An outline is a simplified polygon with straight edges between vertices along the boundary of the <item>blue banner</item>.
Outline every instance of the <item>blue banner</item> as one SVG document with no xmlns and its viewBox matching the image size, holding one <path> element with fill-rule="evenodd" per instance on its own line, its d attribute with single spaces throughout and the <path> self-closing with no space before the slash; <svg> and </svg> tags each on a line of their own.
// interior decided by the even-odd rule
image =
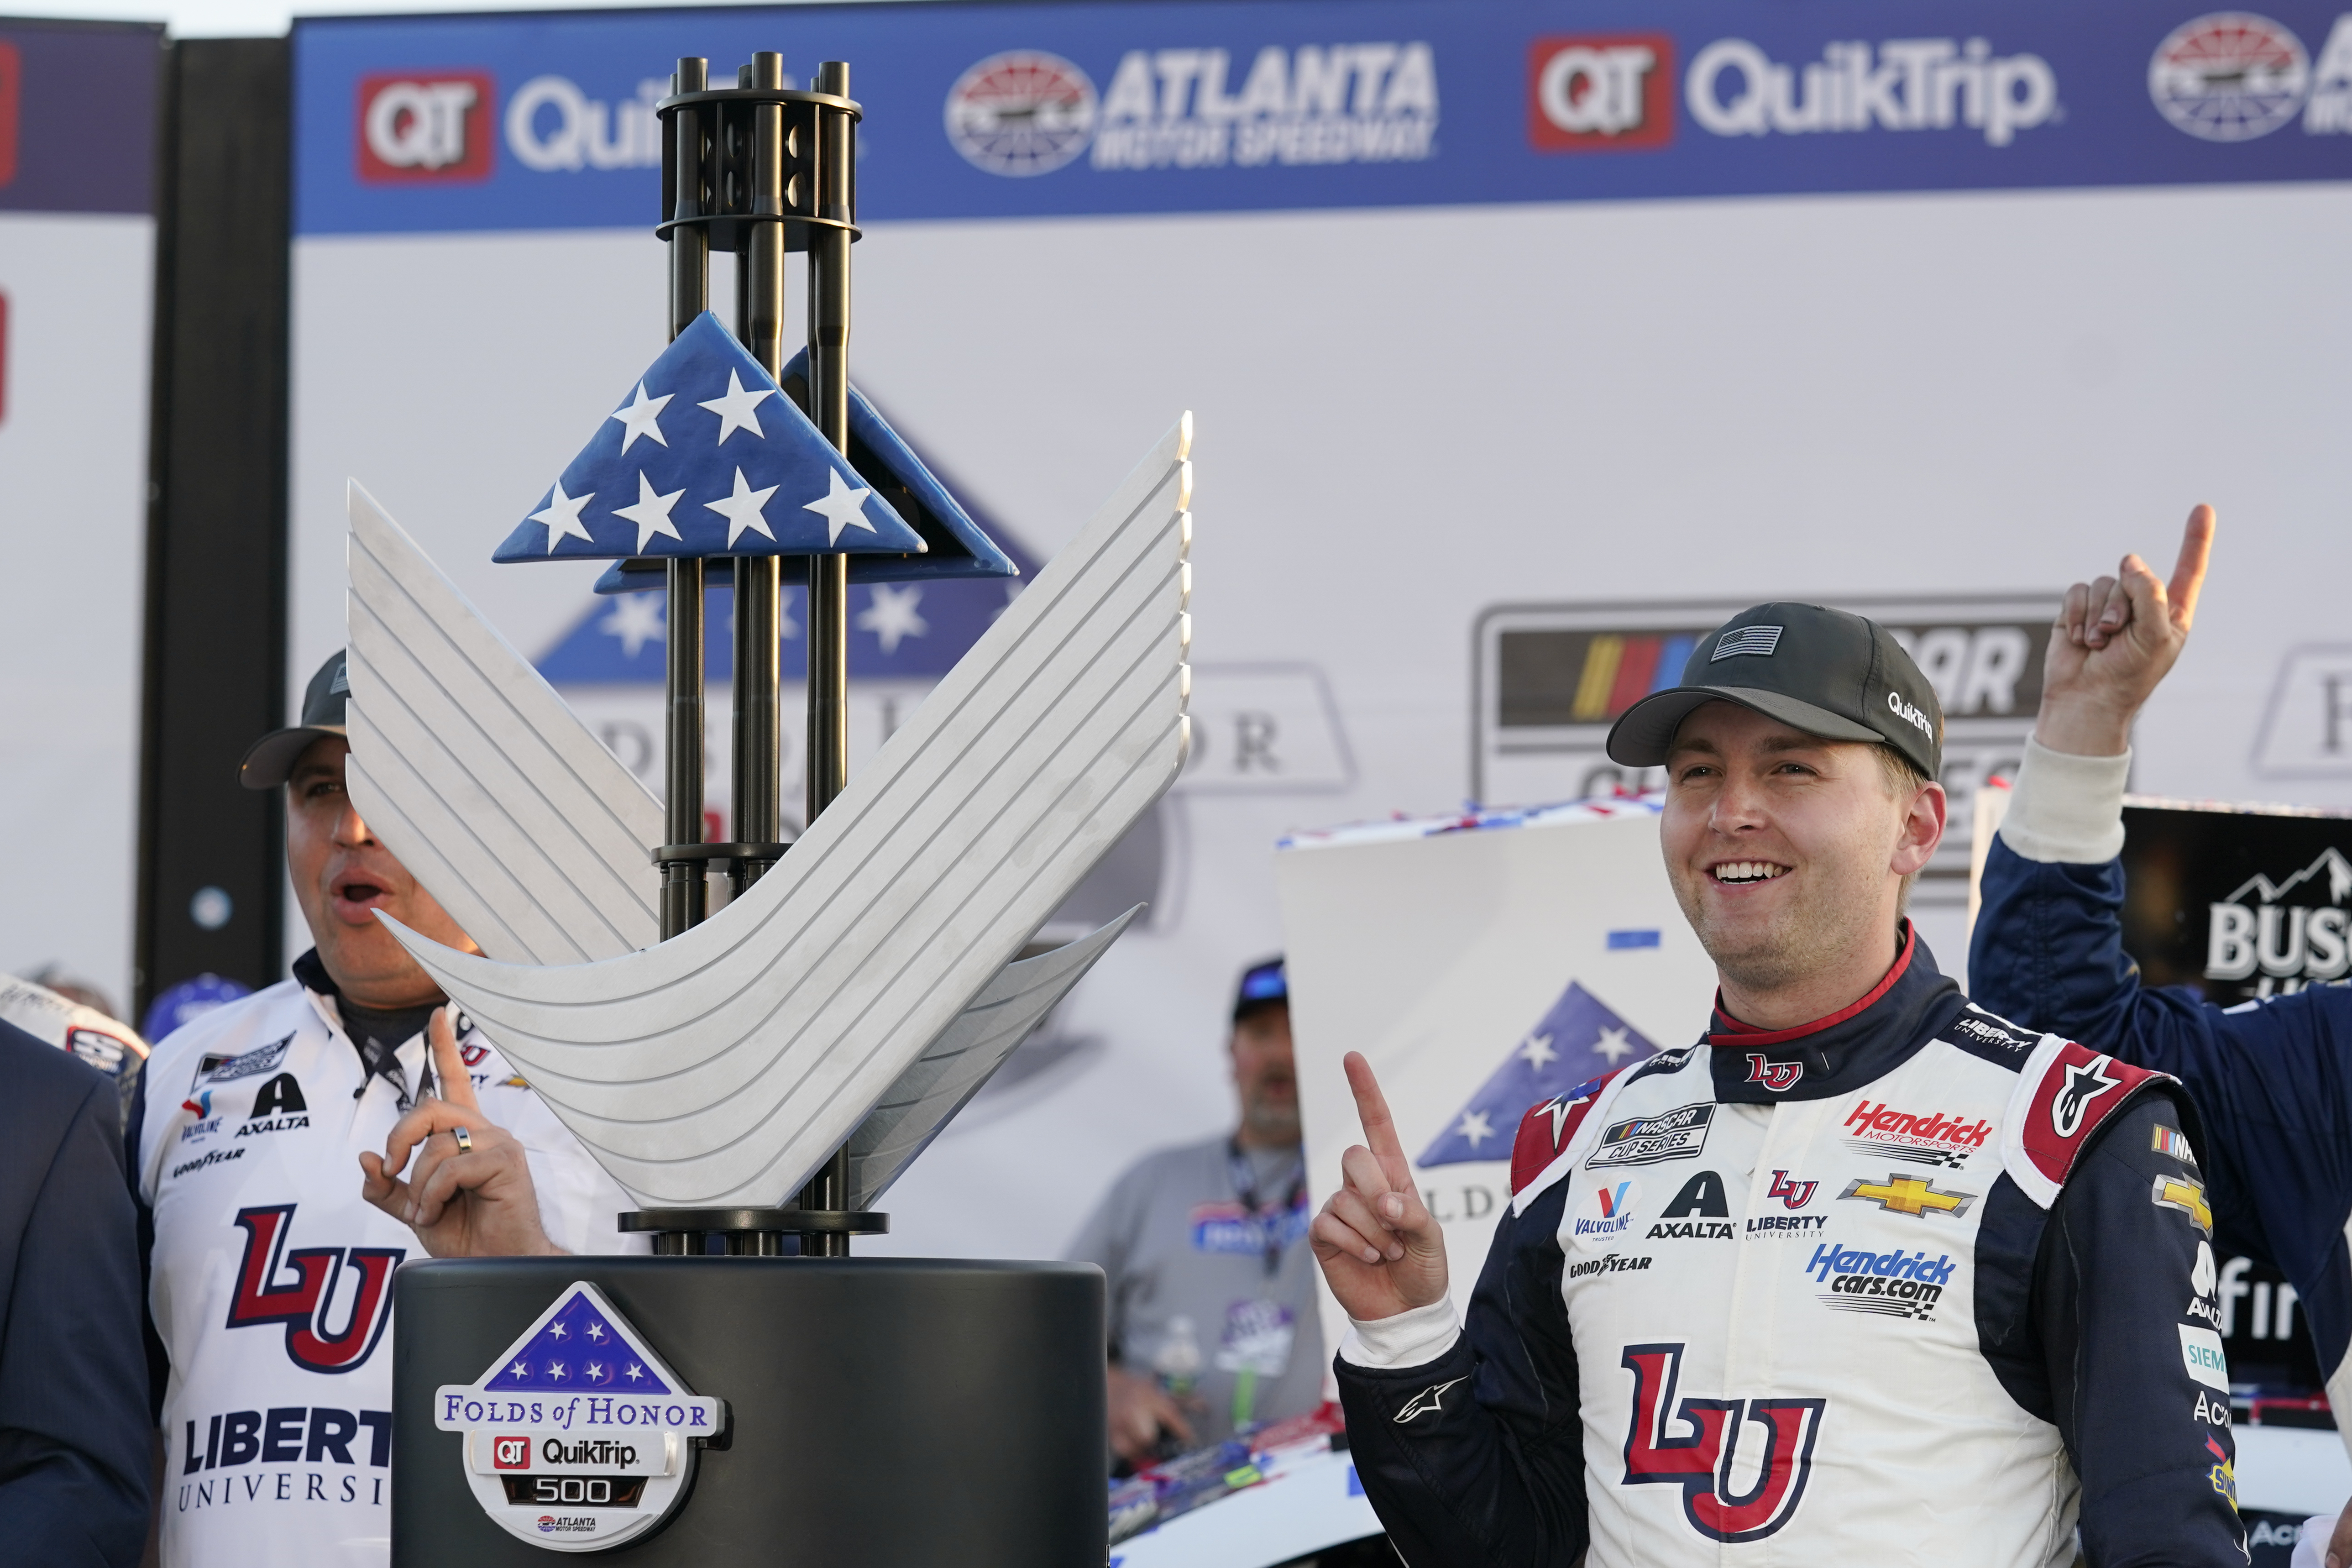
<svg viewBox="0 0 2352 1568">
<path fill-rule="evenodd" d="M 2252 15 L 2144 0 L 1927 0 L 1892 11 L 1879 0 L 1811 0 L 1766 6 L 1724 0 L 1366 0 L 1351 3 L 912 5 L 311 20 L 297 26 L 297 229 L 309 234 L 651 226 L 657 207 L 658 129 L 653 111 L 677 55 L 707 55 L 718 80 L 757 49 L 781 49 L 798 80 L 826 58 L 848 59 L 866 118 L 861 133 L 860 216 L 866 221 L 1826 193 L 2322 180 L 2352 178 L 2352 11 L 2296 0 Z"/>
</svg>

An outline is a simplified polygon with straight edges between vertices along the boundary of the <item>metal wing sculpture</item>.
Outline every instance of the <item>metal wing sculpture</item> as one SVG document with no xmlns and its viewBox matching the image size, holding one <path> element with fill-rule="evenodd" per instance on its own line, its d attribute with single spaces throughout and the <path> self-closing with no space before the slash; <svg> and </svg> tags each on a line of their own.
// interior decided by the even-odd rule
<svg viewBox="0 0 2352 1568">
<path fill-rule="evenodd" d="M 658 873 L 646 851 L 664 826 L 658 805 L 377 502 L 355 482 L 349 486 L 350 792 L 362 817 L 491 958 L 509 963 L 563 963 L 614 956 L 656 942 Z M 1085 939 L 1007 966 L 891 1086 L 851 1139 L 853 1207 L 872 1205 L 1088 970 L 1134 911 Z"/>
<path fill-rule="evenodd" d="M 1009 1026 L 1045 990 L 1007 967 L 1015 952 L 1181 770 L 1187 742 L 1190 432 L 1187 415 L 1029 589 L 1019 596 L 772 872 L 707 922 L 656 946 L 584 963 L 536 967 L 458 952 L 385 921 L 449 994 L 460 1001 L 624 1186 L 646 1206 L 772 1205 L 794 1189 L 881 1104 L 898 1115 L 860 1142 L 883 1184 L 933 1134 L 911 1112 L 969 1098 L 951 1070 L 914 1074 L 976 997 Z M 983 1061 L 1001 1032 L 981 1026 L 971 1035 Z M 1099 949 L 1069 955 L 1078 973 Z M 367 700 L 355 660 L 354 705 Z"/>
</svg>

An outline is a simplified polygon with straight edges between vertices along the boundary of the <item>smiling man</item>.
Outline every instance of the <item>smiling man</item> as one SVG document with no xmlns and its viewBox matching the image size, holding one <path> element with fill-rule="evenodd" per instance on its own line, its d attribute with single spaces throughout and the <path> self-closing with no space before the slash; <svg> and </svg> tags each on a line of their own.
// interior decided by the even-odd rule
<svg viewBox="0 0 2352 1568">
<path fill-rule="evenodd" d="M 1667 771 L 1661 846 L 1677 900 L 1719 970 L 1715 1015 L 1706 1037 L 1530 1110 L 1517 1134 L 1510 1201 L 1463 1323 L 1452 1307 L 1441 1231 L 1423 1205 L 1379 1088 L 1360 1054 L 1346 1059 L 1368 1141 L 1343 1156 L 1345 1182 L 1312 1222 L 1312 1247 L 1353 1327 L 1336 1364 L 1360 1474 L 1392 1539 L 1414 1568 L 1558 1564 L 1609 1568 L 1750 1562 L 2045 1568 L 2074 1561 L 2075 1526 L 2092 1566 L 2243 1563 L 2229 1435 L 2197 1415 L 2229 1392 L 2213 1317 L 2210 1216 L 2188 1148 L 2196 1127 L 2176 1083 L 1978 1010 L 1937 969 L 1902 910 L 1946 826 L 1937 697 L 1891 634 L 1860 616 L 1784 602 L 1755 606 L 1699 644 L 1676 687 L 1636 703 L 1609 737 L 1614 761 Z"/>
<path fill-rule="evenodd" d="M 614 1216 L 634 1205 L 482 1037 L 463 1021 L 376 918 L 378 909 L 453 947 L 475 944 L 371 832 L 344 791 L 345 659 L 338 653 L 309 683 L 299 724 L 265 736 L 247 753 L 241 778 L 248 789 L 286 788 L 287 869 L 315 946 L 294 963 L 294 978 L 205 1014 L 154 1047 L 128 1131 L 151 1259 L 150 1312 L 166 1364 L 156 1369 L 166 1467 L 159 1499 L 164 1564 L 377 1564 L 389 1560 L 392 1272 L 404 1259 L 428 1255 L 624 1250 Z"/>
</svg>

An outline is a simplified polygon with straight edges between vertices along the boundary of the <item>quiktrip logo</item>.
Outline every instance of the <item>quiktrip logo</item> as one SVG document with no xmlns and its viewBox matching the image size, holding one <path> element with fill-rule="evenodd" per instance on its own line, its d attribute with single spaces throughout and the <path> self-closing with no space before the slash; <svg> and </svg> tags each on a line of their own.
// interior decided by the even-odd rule
<svg viewBox="0 0 2352 1568">
<path fill-rule="evenodd" d="M 1763 1539 L 1787 1524 L 1801 1503 L 1810 1477 L 1811 1457 L 1828 1402 L 1824 1399 L 1687 1397 L 1675 1406 L 1678 1375 L 1685 1347 L 1681 1342 L 1628 1345 L 1621 1364 L 1634 1375 L 1630 1427 L 1625 1444 L 1623 1485 L 1679 1484 L 1686 1521 L 1706 1539 L 1730 1543 Z M 1754 1460 L 1753 1480 L 1743 1493 L 1734 1489 L 1735 1459 L 1749 1424 L 1762 1428 L 1763 1452 Z M 1668 1435 L 1675 1423 L 1684 1430 Z"/>
<path fill-rule="evenodd" d="M 1529 46 L 1529 140 L 1537 149 L 1547 152 L 1654 148 L 1668 144 L 1673 137 L 1675 52 L 1672 38 L 1661 33 L 1539 37 Z"/>
<path fill-rule="evenodd" d="M 361 78 L 356 94 L 359 179 L 370 184 L 478 181 L 490 175 L 493 156 L 490 123 L 494 87 L 487 71 L 470 70 L 372 74 Z"/>
<path fill-rule="evenodd" d="M 1723 38 L 1708 44 L 1694 57 L 1685 79 L 1685 104 L 1694 121 L 1711 134 L 1728 137 L 1870 131 L 1979 131 L 1989 147 L 2008 147 L 2019 132 L 2048 124 L 2059 109 L 2057 79 L 2048 61 L 2035 54 L 1996 55 L 1983 37 L 1889 39 L 1876 48 L 1863 41 L 1828 43 L 1820 60 L 1797 66 L 1775 62 L 1761 47 L 1743 38 Z"/>
</svg>

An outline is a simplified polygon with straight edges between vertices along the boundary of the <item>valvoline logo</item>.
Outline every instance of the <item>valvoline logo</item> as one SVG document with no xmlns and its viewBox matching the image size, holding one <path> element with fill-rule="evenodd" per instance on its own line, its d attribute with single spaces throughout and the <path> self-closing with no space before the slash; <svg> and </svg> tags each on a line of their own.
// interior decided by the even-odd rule
<svg viewBox="0 0 2352 1568">
<path fill-rule="evenodd" d="M 472 182 L 488 178 L 493 166 L 495 84 L 488 72 L 478 70 L 378 72 L 360 78 L 356 94 L 358 167 L 360 180 L 368 184 Z"/>
<path fill-rule="evenodd" d="M 1638 1179 L 1627 1178 L 1617 1182 L 1585 1188 L 1570 1221 L 1570 1238 L 1575 1246 L 1590 1250 L 1607 1250 L 1630 1231 L 1640 1188 Z"/>
</svg>

